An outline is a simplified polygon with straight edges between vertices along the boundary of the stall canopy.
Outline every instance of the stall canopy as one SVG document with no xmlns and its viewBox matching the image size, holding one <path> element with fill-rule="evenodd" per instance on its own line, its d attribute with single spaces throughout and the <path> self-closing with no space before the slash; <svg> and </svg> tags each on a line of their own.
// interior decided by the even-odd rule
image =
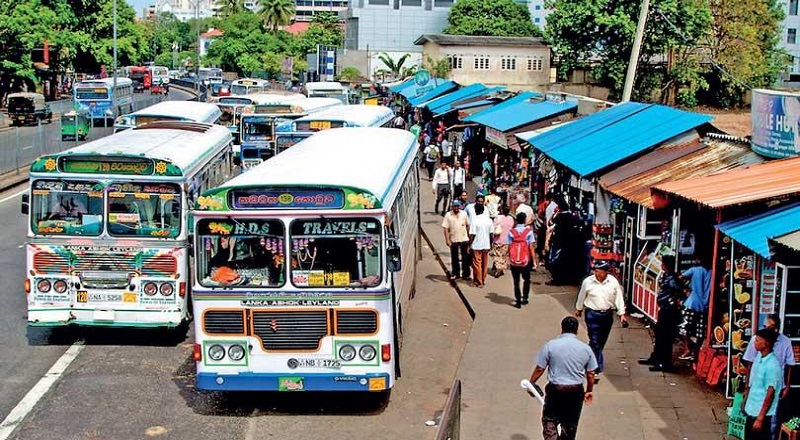
<svg viewBox="0 0 800 440">
<path fill-rule="evenodd" d="M 419 94 L 423 89 L 416 87 L 415 88 L 414 94 L 404 95 L 405 90 L 401 93 L 408 98 L 408 102 L 413 106 L 417 106 L 421 103 L 429 101 L 458 88 L 458 84 L 448 80 L 439 80 L 439 82 L 434 85 L 432 89 Z"/>
<path fill-rule="evenodd" d="M 389 86 L 389 91 L 393 93 L 398 93 L 402 90 L 414 84 L 414 80 L 413 78 L 409 78 L 399 83 L 392 83 L 394 84 Z"/>
<path fill-rule="evenodd" d="M 800 230 L 780 236 L 774 237 L 769 240 L 771 246 L 778 245 L 795 252 L 800 252 Z"/>
<path fill-rule="evenodd" d="M 462 101 L 497 92 L 504 89 L 503 87 L 488 88 L 482 84 L 477 83 L 449 93 L 429 101 L 419 104 L 418 107 L 423 107 L 428 108 L 431 113 L 436 116 L 446 113 L 454 109 L 453 105 Z"/>
<path fill-rule="evenodd" d="M 748 145 L 719 140 L 702 141 L 693 135 L 687 141 L 662 146 L 647 154 L 599 177 L 599 185 L 607 191 L 639 205 L 650 208 L 654 207 L 650 189 L 653 186 L 675 180 L 708 175 L 738 167 L 764 162 L 763 158 L 752 151 Z"/>
<path fill-rule="evenodd" d="M 584 117 L 572 123 L 525 140 L 536 149 L 570 169 L 578 175 L 586 177 L 655 147 L 668 140 L 711 121 L 712 117 L 701 114 L 688 112 L 660 105 L 627 102 Z"/>
<path fill-rule="evenodd" d="M 800 222 L 800 203 L 796 203 L 771 210 L 757 215 L 740 218 L 722 223 L 716 226 L 721 232 L 765 258 L 770 259 L 769 239 L 787 234 L 796 231 Z"/>
<path fill-rule="evenodd" d="M 686 199 L 711 208 L 723 208 L 735 205 L 800 194 L 800 157 L 797 157 L 732 169 L 718 174 L 673 181 L 652 186 L 651 194 L 656 208 L 668 205 L 670 196 Z"/>
<path fill-rule="evenodd" d="M 527 94 L 519 94 L 512 102 L 507 101 L 502 104 L 474 114 L 464 119 L 463 121 L 474 122 L 505 132 L 534 123 L 538 121 L 558 116 L 566 113 L 575 112 L 578 106 L 577 102 L 543 100 L 541 95 L 526 92 Z M 515 99 L 523 95 L 528 97 L 522 99 Z"/>
</svg>

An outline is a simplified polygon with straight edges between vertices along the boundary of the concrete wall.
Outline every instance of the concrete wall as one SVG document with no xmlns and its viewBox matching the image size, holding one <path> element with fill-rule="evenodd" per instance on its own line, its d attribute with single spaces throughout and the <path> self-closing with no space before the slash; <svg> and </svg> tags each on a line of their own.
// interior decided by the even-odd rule
<svg viewBox="0 0 800 440">
<path fill-rule="evenodd" d="M 440 33 L 447 27 L 447 15 L 450 8 L 446 7 L 436 6 L 428 0 L 422 1 L 420 6 L 406 6 L 399 0 L 391 0 L 389 5 L 370 5 L 369 0 L 351 1 L 349 9 L 346 13 L 347 25 L 356 31 L 348 30 L 348 48 L 361 50 L 397 52 L 420 52 L 420 48 L 413 43 L 420 35 Z"/>
</svg>

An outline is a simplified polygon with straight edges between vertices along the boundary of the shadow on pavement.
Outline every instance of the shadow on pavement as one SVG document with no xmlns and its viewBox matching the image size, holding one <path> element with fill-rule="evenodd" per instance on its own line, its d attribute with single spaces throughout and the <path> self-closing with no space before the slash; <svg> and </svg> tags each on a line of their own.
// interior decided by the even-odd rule
<svg viewBox="0 0 800 440">
<path fill-rule="evenodd" d="M 168 347 L 177 345 L 187 340 L 188 323 L 172 329 L 149 329 L 69 326 L 65 327 L 41 327 L 27 326 L 27 333 L 28 344 L 32 346 L 55 345 L 71 345 L 78 341 L 83 341 L 85 345 L 143 346 Z"/>
</svg>

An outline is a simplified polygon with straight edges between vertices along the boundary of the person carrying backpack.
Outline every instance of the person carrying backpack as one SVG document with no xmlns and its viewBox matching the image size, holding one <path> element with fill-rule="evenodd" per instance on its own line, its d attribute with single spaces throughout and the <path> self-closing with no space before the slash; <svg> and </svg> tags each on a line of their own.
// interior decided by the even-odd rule
<svg viewBox="0 0 800 440">
<path fill-rule="evenodd" d="M 516 298 L 515 307 L 520 309 L 522 305 L 527 305 L 530 291 L 531 279 L 531 270 L 538 266 L 538 263 L 535 251 L 535 237 L 532 229 L 526 225 L 527 215 L 521 212 L 516 214 L 516 226 L 509 231 L 508 239 L 509 243 L 509 264 L 513 281 L 515 300 Z M 523 282 L 522 289 L 520 289 L 520 276 Z"/>
<path fill-rule="evenodd" d="M 424 155 L 425 165 L 427 169 L 428 173 L 428 180 L 432 182 L 435 167 L 439 154 L 438 149 L 435 144 L 429 144 L 424 151 Z"/>
</svg>

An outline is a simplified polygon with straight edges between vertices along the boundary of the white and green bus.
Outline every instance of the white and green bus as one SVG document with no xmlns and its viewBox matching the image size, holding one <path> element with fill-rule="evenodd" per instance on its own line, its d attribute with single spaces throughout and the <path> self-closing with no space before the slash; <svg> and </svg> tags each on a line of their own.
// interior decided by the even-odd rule
<svg viewBox="0 0 800 440">
<path fill-rule="evenodd" d="M 390 391 L 399 375 L 399 346 L 403 330 L 403 319 L 415 290 L 415 270 L 420 242 L 416 140 L 410 132 L 384 128 L 333 129 L 315 135 L 200 197 L 195 210 L 195 271 L 192 297 L 195 320 L 195 356 L 198 388 L 209 390 L 267 390 Z"/>
<path fill-rule="evenodd" d="M 29 193 L 23 196 L 22 212 L 29 217 L 27 236 L 27 269 L 24 280 L 28 312 L 28 324 L 32 326 L 63 326 L 68 325 L 154 327 L 176 327 L 189 319 L 189 210 L 200 193 L 229 179 L 233 171 L 230 133 L 224 126 L 174 121 L 161 121 L 128 130 L 56 154 L 43 156 L 34 161 L 30 170 Z"/>
</svg>

